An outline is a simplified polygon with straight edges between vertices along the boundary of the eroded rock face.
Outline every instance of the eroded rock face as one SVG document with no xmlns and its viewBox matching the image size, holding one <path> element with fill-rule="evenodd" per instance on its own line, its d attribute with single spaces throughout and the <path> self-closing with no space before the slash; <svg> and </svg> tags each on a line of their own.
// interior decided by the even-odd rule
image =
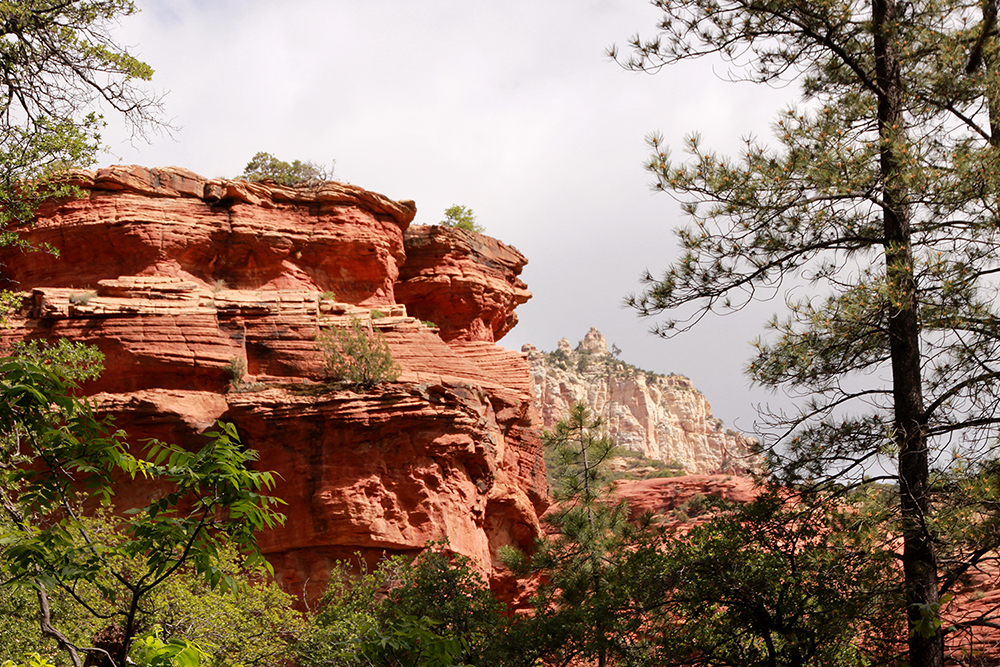
<svg viewBox="0 0 1000 667">
<path fill-rule="evenodd" d="M 516 321 L 511 310 L 529 296 L 516 276 L 525 259 L 492 239 L 474 238 L 448 256 L 443 275 L 460 266 L 461 277 L 439 283 L 441 304 L 460 296 L 469 307 L 449 313 L 446 335 L 408 315 L 395 281 L 408 256 L 403 236 L 416 210 L 412 202 L 396 202 L 353 186 L 333 183 L 301 188 L 206 179 L 184 170 L 117 167 L 75 175 L 87 198 L 46 204 L 27 238 L 59 247 L 60 257 L 0 250 L 4 278 L 24 291 L 23 305 L 0 334 L 3 345 L 21 339 L 66 337 L 96 345 L 106 355 L 105 374 L 82 388 L 138 443 L 150 437 L 197 448 L 218 419 L 234 422 L 245 443 L 260 452 L 260 467 L 280 473 L 275 494 L 287 501 L 288 523 L 260 536 L 260 545 L 291 592 L 312 597 L 321 592 L 334 561 L 359 554 L 373 562 L 386 553 L 414 552 L 440 536 L 491 574 L 499 547 L 510 544 L 526 549 L 541 532 L 538 518 L 548 501 L 529 366 L 523 356 L 491 343 Z M 367 393 L 323 389 L 323 360 L 314 343 L 319 328 L 356 321 L 382 332 L 401 371 L 399 381 Z M 123 505 L 138 505 L 162 490 L 124 483 L 116 495 Z M 424 256 L 415 275 L 434 276 L 430 256 Z M 467 278 L 484 289 L 467 289 Z"/>
<path fill-rule="evenodd" d="M 559 340 L 556 352 L 547 354 L 530 344 L 521 348 L 531 363 L 535 386 L 535 398 L 547 429 L 567 417 L 571 406 L 580 401 L 588 404 L 595 414 L 604 418 L 609 433 L 618 445 L 641 452 L 649 458 L 682 465 L 687 472 L 697 474 L 740 472 L 758 467 L 759 461 L 751 453 L 755 443 L 741 433 L 724 429 L 721 421 L 714 417 L 707 399 L 684 376 L 663 376 L 642 371 L 620 361 L 608 352 L 607 341 L 599 331 L 592 328 L 574 350 L 568 339 Z"/>
<path fill-rule="evenodd" d="M 328 183 L 312 187 L 291 187 L 203 178 L 186 170 L 113 167 L 95 172 L 75 172 L 75 182 L 90 195 L 85 198 L 51 202 L 42 208 L 36 226 L 28 232 L 33 242 L 50 244 L 61 251 L 60 261 L 45 261 L 35 254 L 5 255 L 4 277 L 25 289 L 39 287 L 95 287 L 99 281 L 125 276 L 178 277 L 201 286 L 222 285 L 243 290 L 303 289 L 334 292 L 340 301 L 374 305 L 394 303 L 393 286 L 404 258 L 403 233 L 416 213 L 413 201 L 395 202 L 352 185 Z"/>
<path fill-rule="evenodd" d="M 647 512 L 666 516 L 670 511 L 680 508 L 695 495 L 718 497 L 734 502 L 745 503 L 752 501 L 758 494 L 759 490 L 751 478 L 728 475 L 688 475 L 679 477 L 638 480 L 619 480 L 615 486 L 615 498 L 628 502 L 630 518 L 635 519 Z"/>
<path fill-rule="evenodd" d="M 528 260 L 515 249 L 493 238 L 459 229 L 440 226 L 412 226 L 404 236 L 407 259 L 396 286 L 397 299 L 406 305 L 411 315 L 433 322 L 440 328 L 440 336 L 447 341 L 457 340 L 494 342 L 499 340 L 516 325 L 517 319 L 514 309 L 532 296 L 518 276 Z"/>
<path fill-rule="evenodd" d="M 250 442 L 255 442 L 262 459 L 284 479 L 280 495 L 296 510 L 293 521 L 262 536 L 261 547 L 267 554 L 277 554 L 285 580 L 295 587 L 313 579 L 313 586 L 319 585 L 335 561 L 356 551 L 397 553 L 411 551 L 442 535 L 449 537 L 450 548 L 491 567 L 499 547 L 507 543 L 528 549 L 537 533 L 536 507 L 544 503 L 543 488 L 520 476 L 521 459 L 537 450 L 537 442 L 509 439 L 503 432 L 526 418 L 515 406 L 503 404 L 483 388 L 462 384 L 439 383 L 396 386 L 363 395 L 347 393 L 295 398 L 275 391 L 259 396 L 246 394 L 231 400 L 229 416 Z"/>
</svg>

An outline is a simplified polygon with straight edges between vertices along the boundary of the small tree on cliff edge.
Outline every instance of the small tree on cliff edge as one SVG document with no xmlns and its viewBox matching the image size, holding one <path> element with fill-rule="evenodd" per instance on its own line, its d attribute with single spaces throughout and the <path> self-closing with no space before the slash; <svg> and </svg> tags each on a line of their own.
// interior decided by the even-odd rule
<svg viewBox="0 0 1000 667">
<path fill-rule="evenodd" d="M 656 327 L 663 336 L 689 327 L 708 313 L 735 311 L 755 298 L 773 296 L 787 280 L 810 283 L 821 296 L 788 299 L 788 317 L 772 320 L 748 371 L 756 384 L 786 387 L 804 397 L 801 412 L 776 419 L 783 430 L 771 449 L 772 461 L 790 482 L 855 481 L 886 468 L 897 487 L 895 527 L 902 536 L 902 575 L 908 626 L 909 663 L 917 667 L 943 665 L 945 631 L 939 619 L 942 596 L 989 544 L 966 554 L 935 526 L 940 510 L 932 468 L 948 469 L 947 447 L 984 458 L 993 454 L 1000 415 L 1000 317 L 996 298 L 1000 257 L 1000 75 L 995 2 L 944 0 L 872 0 L 658 0 L 663 15 L 656 39 L 632 38 L 633 55 L 623 63 L 632 69 L 653 70 L 678 61 L 710 54 L 725 58 L 749 80 L 763 84 L 797 77 L 809 106 L 784 112 L 776 124 L 777 149 L 749 140 L 737 159 L 722 158 L 704 150 L 696 136 L 688 140 L 689 162 L 675 165 L 658 137 L 650 138 L 653 154 L 647 166 L 655 176 L 655 188 L 677 192 L 694 223 L 679 233 L 684 254 L 659 278 L 645 274 L 646 290 L 628 301 L 645 316 L 681 308 L 678 316 Z"/>
<path fill-rule="evenodd" d="M 258 152 L 247 164 L 239 178 L 251 181 L 258 181 L 273 180 L 280 184 L 289 185 L 305 182 L 331 180 L 334 170 L 310 161 L 295 160 L 291 163 L 280 160 L 268 152 Z"/>
<path fill-rule="evenodd" d="M 317 345 L 324 357 L 324 369 L 330 379 L 354 385 L 364 390 L 370 389 L 378 385 L 396 381 L 400 374 L 400 368 L 393 358 L 384 334 L 370 325 L 366 325 L 353 316 L 346 327 L 336 326 L 321 328 L 317 336 Z"/>
<path fill-rule="evenodd" d="M 481 225 L 477 223 L 474 211 L 470 208 L 463 205 L 454 205 L 447 208 L 444 213 L 445 218 L 437 224 L 460 229 L 475 233 L 481 233 L 485 231 Z"/>
</svg>

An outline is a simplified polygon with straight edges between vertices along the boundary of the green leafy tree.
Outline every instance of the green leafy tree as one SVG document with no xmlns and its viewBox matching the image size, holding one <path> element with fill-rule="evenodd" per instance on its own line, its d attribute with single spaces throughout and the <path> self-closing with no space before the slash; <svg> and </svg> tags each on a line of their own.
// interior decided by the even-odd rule
<svg viewBox="0 0 1000 667">
<path fill-rule="evenodd" d="M 20 0 L 0 4 L 0 106 L 0 229 L 0 244 L 23 243 L 16 233 L 16 225 L 31 223 L 37 204 L 46 199 L 73 195 L 76 191 L 59 177 L 67 167 L 86 166 L 93 161 L 100 142 L 99 132 L 105 123 L 98 111 L 106 108 L 121 116 L 133 131 L 143 137 L 151 128 L 159 127 L 160 100 L 143 89 L 139 84 L 150 79 L 154 71 L 112 40 L 109 30 L 119 19 L 137 12 L 132 0 Z"/>
<path fill-rule="evenodd" d="M 417 618 L 397 615 L 387 621 L 377 633 L 358 645 L 360 656 L 370 665 L 377 667 L 466 667 L 459 659 L 465 646 L 460 638 L 441 635 L 436 623 L 428 617 Z"/>
<path fill-rule="evenodd" d="M 659 137 L 650 138 L 653 154 L 648 164 L 657 188 L 677 193 L 693 223 L 679 232 L 683 254 L 659 279 L 647 273 L 645 291 L 629 300 L 644 316 L 676 311 L 658 330 L 664 334 L 686 329 L 708 313 L 735 311 L 755 298 L 769 298 L 787 285 L 810 285 L 814 296 L 787 295 L 788 315 L 772 320 L 748 371 L 756 383 L 801 395 L 801 410 L 776 417 L 778 436 L 771 450 L 773 467 L 789 481 L 820 484 L 835 477 L 850 484 L 886 469 L 897 488 L 893 529 L 902 534 L 902 582 L 908 626 L 908 661 L 916 667 L 943 665 L 945 625 L 927 623 L 928 614 L 937 619 L 943 595 L 977 552 L 942 546 L 934 519 L 947 497 L 937 497 L 932 467 L 948 468 L 947 448 L 981 453 L 996 442 L 1000 400 L 996 275 L 1000 262 L 996 193 L 1000 192 L 1000 75 L 994 2 L 943 1 L 667 0 L 656 4 L 663 13 L 655 39 L 634 38 L 628 67 L 651 71 L 677 61 L 710 55 L 730 61 L 733 74 L 761 84 L 797 80 L 806 103 L 779 115 L 773 147 L 750 139 L 740 155 L 729 159 L 705 150 L 697 136 L 688 141 L 689 160 L 677 164 Z"/>
<path fill-rule="evenodd" d="M 353 667 L 367 664 L 360 654 L 359 645 L 370 638 L 377 626 L 376 613 L 380 594 L 385 590 L 385 563 L 373 572 L 365 571 L 353 577 L 348 563 L 338 562 L 331 572 L 326 591 L 304 637 L 297 645 L 297 662 L 306 667 Z"/>
<path fill-rule="evenodd" d="M 158 645 L 165 649 L 180 650 L 189 642 L 197 646 L 207 664 L 264 667 L 289 661 L 293 656 L 292 642 L 305 632 L 305 619 L 295 608 L 295 600 L 271 581 L 267 568 L 262 564 L 246 568 L 241 555 L 227 544 L 222 550 L 219 566 L 226 575 L 239 582 L 239 587 L 223 591 L 220 587 L 212 588 L 189 567 L 183 567 L 152 592 L 143 604 L 143 627 L 137 640 L 147 650 Z M 58 648 L 38 631 L 36 596 L 29 587 L 4 585 L 0 589 L 0 657 L 40 655 L 51 661 L 59 661 Z M 63 590 L 54 587 L 48 591 L 51 613 L 72 643 L 83 646 L 90 645 L 94 637 L 109 626 L 107 620 L 92 615 Z M 92 534 L 107 536 L 117 529 L 120 520 L 107 512 L 83 519 Z M 101 606 L 99 590 L 81 581 L 76 591 L 92 605 Z M 132 558 L 130 562 L 117 562 L 114 567 L 122 572 L 139 573 L 143 565 L 141 559 Z M 129 657 L 140 664 L 147 664 L 137 654 L 139 647 L 134 644 Z M 6 583 L 10 578 L 5 564 L 0 562 L 0 577 Z M 6 534 L 12 528 L 9 523 L 2 528 Z"/>
<path fill-rule="evenodd" d="M 24 662 L 16 663 L 12 660 L 6 660 L 0 663 L 0 667 L 56 667 L 51 663 L 45 657 L 36 653 L 28 657 Z"/>
<path fill-rule="evenodd" d="M 251 181 L 258 181 L 273 180 L 281 184 L 290 185 L 303 182 L 324 181 L 332 179 L 334 170 L 313 162 L 304 162 L 297 160 L 290 163 L 278 159 L 268 152 L 258 152 L 247 164 L 239 178 Z"/>
<path fill-rule="evenodd" d="M 438 223 L 444 226 L 456 228 L 475 233 L 484 233 L 484 228 L 478 224 L 473 210 L 463 205 L 454 205 L 445 209 L 445 218 Z"/>
<path fill-rule="evenodd" d="M 717 502 L 711 519 L 668 541 L 661 553 L 662 581 L 648 590 L 659 600 L 649 600 L 660 624 L 656 664 L 756 667 L 885 664 L 898 655 L 902 620 L 896 612 L 898 589 L 894 584 L 894 557 L 880 548 L 886 539 L 881 524 L 872 522 L 862 506 L 828 506 L 821 498 L 807 504 L 772 486 L 744 505 Z"/>
<path fill-rule="evenodd" d="M 239 582 L 219 565 L 227 544 L 245 553 L 247 566 L 264 563 L 254 541 L 254 532 L 284 520 L 275 508 L 277 500 L 265 493 L 274 484 L 272 474 L 249 469 L 255 453 L 242 447 L 233 426 L 220 423 L 218 431 L 207 434 L 209 442 L 196 453 L 158 442 L 150 443 L 142 457 L 128 447 L 124 432 L 112 431 L 107 420 L 97 418 L 89 401 L 75 397 L 76 381 L 67 378 L 67 366 L 83 371 L 79 346 L 30 348 L 34 353 L 0 359 L 0 505 L 8 520 L 1 547 L 11 583 L 32 590 L 37 602 L 37 615 L 41 634 L 55 641 L 77 667 L 83 665 L 82 652 L 103 655 L 110 665 L 123 665 L 143 622 L 147 601 L 158 588 L 186 567 L 212 587 L 233 588 Z M 110 507 L 116 482 L 138 479 L 161 491 L 144 507 L 132 509 L 114 530 L 96 530 L 82 514 L 84 500 Z M 96 640 L 88 646 L 73 641 L 52 611 L 50 590 L 69 597 L 89 615 L 108 624 L 106 649 Z"/>
<path fill-rule="evenodd" d="M 312 636 L 300 644 L 300 663 L 309 666 L 332 665 L 346 667 L 376 666 L 383 667 L 419 666 L 424 667 L 534 665 L 534 655 L 501 604 L 496 601 L 486 583 L 467 558 L 447 553 L 447 542 L 441 540 L 430 544 L 413 559 L 398 556 L 386 560 L 372 573 L 356 578 L 349 577 L 344 566 L 335 572 L 321 609 L 316 617 Z"/>
<path fill-rule="evenodd" d="M 187 640 L 195 642 L 207 653 L 213 665 L 242 665 L 246 667 L 268 667 L 289 662 L 294 656 L 294 643 L 306 630 L 305 618 L 296 608 L 296 600 L 272 580 L 273 574 L 264 561 L 248 566 L 244 557 L 233 545 L 224 544 L 221 550 L 218 565 L 224 576 L 231 577 L 238 585 L 224 589 L 220 586 L 213 587 L 191 567 L 185 567 L 151 593 L 149 601 L 150 614 L 145 619 L 146 627 L 157 626 L 167 640 Z"/>
<path fill-rule="evenodd" d="M 508 664 L 501 643 L 506 634 L 505 608 L 493 596 L 486 582 L 467 557 L 447 553 L 447 541 L 440 540 L 430 544 L 411 563 L 396 574 L 394 583 L 380 609 L 381 615 L 402 619 L 428 619 L 435 634 L 454 640 L 456 664 L 481 665 Z"/>
<path fill-rule="evenodd" d="M 355 385 L 362 389 L 369 389 L 377 385 L 395 381 L 400 373 L 399 366 L 394 360 L 384 336 L 381 332 L 365 325 L 358 318 L 351 318 L 348 327 L 330 327 L 321 329 L 317 337 L 317 344 L 325 359 L 325 370 L 331 379 Z"/>
<path fill-rule="evenodd" d="M 200 667 L 203 661 L 207 662 L 210 657 L 196 642 L 186 640 L 162 641 L 158 628 L 151 633 L 145 635 L 137 640 L 133 652 L 138 665 L 145 667 Z"/>
</svg>

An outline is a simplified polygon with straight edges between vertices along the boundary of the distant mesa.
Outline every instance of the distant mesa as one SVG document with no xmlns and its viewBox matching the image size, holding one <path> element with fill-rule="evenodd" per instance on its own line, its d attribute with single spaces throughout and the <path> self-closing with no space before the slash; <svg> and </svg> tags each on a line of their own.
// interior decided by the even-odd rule
<svg viewBox="0 0 1000 667">
<path fill-rule="evenodd" d="M 757 441 L 738 432 L 723 428 L 723 422 L 713 416 L 708 400 L 685 376 L 663 375 L 641 370 L 611 355 L 605 335 L 592 327 L 574 349 L 567 338 L 560 339 L 554 352 L 544 352 L 529 343 L 521 348 L 531 364 L 536 404 L 547 429 L 568 415 L 569 407 L 582 400 L 598 415 L 604 418 L 609 434 L 619 446 L 691 474 L 742 473 L 759 467 L 760 463 L 754 452 Z"/>
</svg>

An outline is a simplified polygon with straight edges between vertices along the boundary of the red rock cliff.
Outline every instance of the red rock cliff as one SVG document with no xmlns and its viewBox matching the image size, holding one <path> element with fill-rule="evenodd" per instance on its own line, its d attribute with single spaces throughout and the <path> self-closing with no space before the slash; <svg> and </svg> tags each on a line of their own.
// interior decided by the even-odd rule
<svg viewBox="0 0 1000 667">
<path fill-rule="evenodd" d="M 539 439 L 540 422 L 532 406 L 530 370 L 523 356 L 492 344 L 517 322 L 512 309 L 531 296 L 517 277 L 526 260 L 514 249 L 492 239 L 441 228 L 408 228 L 416 209 L 411 201 L 396 202 L 354 186 L 335 183 L 298 187 L 207 179 L 178 168 L 115 167 L 74 176 L 87 197 L 45 204 L 34 227 L 21 231 L 33 242 L 55 245 L 60 257 L 5 249 L 0 256 L 5 281 L 26 294 L 21 311 L 12 315 L 2 340 L 67 337 L 97 345 L 107 357 L 104 376 L 84 387 L 137 443 L 151 436 L 194 448 L 217 419 L 235 422 L 245 442 L 260 452 L 260 466 L 281 474 L 276 494 L 288 501 L 286 526 L 262 534 L 260 544 L 290 591 L 318 594 L 335 559 L 416 550 L 439 535 L 489 573 L 500 545 L 528 546 L 539 533 L 538 517 L 548 502 Z M 354 316 L 382 331 L 402 372 L 400 381 L 368 393 L 321 390 L 322 361 L 313 341 L 321 323 L 341 322 Z M 156 491 L 137 484 L 119 489 L 120 503 L 136 503 Z M 235 392 L 229 385 L 239 361 L 248 369 Z M 431 327 L 407 314 L 409 307 L 441 328 Z"/>
<path fill-rule="evenodd" d="M 396 289 L 400 301 L 407 304 L 410 314 L 438 325 L 443 340 L 497 341 L 515 326 L 517 319 L 514 309 L 531 297 L 524 283 L 517 278 L 527 261 L 517 250 L 495 239 L 463 230 L 438 226 L 416 226 L 407 230 L 404 237 L 407 256 Z"/>
</svg>

